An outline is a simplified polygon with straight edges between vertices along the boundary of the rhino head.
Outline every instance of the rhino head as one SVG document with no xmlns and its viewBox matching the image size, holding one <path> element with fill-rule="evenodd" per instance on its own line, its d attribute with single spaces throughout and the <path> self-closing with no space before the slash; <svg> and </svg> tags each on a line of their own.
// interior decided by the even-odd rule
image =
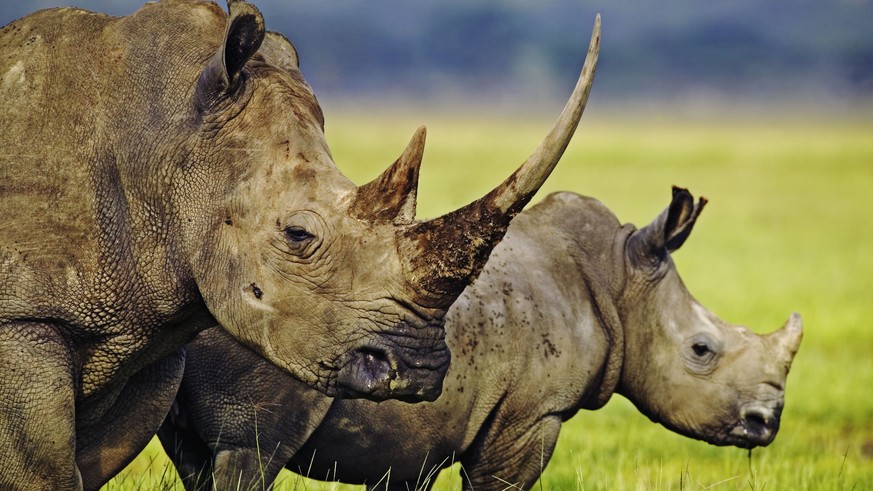
<svg viewBox="0 0 873 491">
<path fill-rule="evenodd" d="M 223 38 L 199 78 L 193 100 L 198 141 L 208 142 L 192 153 L 189 171 L 178 192 L 184 194 L 187 186 L 209 186 L 213 191 L 207 202 L 191 209 L 184 225 L 192 272 L 203 299 L 217 322 L 244 344 L 304 382 L 326 394 L 374 399 L 433 400 L 439 395 L 450 357 L 444 338 L 444 317 L 450 305 L 479 273 L 494 246 L 501 240 L 510 222 L 536 192 L 559 160 L 579 121 L 590 90 L 599 44 L 599 18 L 579 82 L 553 130 L 519 169 L 487 195 L 458 210 L 428 221 L 416 221 L 416 189 L 425 140 L 425 128 L 417 130 L 405 151 L 383 174 L 364 186 L 356 186 L 337 170 L 324 138 L 322 111 L 299 70 L 295 48 L 282 36 L 265 32 L 260 12 L 249 3 L 231 1 Z"/>
<path fill-rule="evenodd" d="M 717 445 L 732 445 L 744 448 L 767 445 L 774 439 L 779 427 L 787 375 L 802 338 L 802 323 L 799 314 L 792 314 L 780 330 L 763 336 L 721 320 L 695 300 L 682 283 L 670 255 L 684 243 L 706 202 L 702 197 L 696 204 L 688 190 L 674 188 L 671 205 L 648 226 L 632 232 L 625 244 L 625 268 L 627 275 L 619 309 L 624 328 L 625 350 L 618 392 L 626 396 L 649 418 L 681 434 Z"/>
</svg>

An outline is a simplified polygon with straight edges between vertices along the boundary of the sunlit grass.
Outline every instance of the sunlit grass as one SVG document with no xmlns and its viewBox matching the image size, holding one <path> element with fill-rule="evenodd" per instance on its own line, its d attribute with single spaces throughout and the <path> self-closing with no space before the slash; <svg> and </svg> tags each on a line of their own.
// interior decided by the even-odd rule
<svg viewBox="0 0 873 491">
<path fill-rule="evenodd" d="M 564 426 L 556 452 L 537 489 L 607 489 L 676 490 L 680 489 L 827 490 L 873 489 L 873 223 L 873 123 L 780 121 L 680 122 L 657 119 L 610 118 L 597 114 L 586 117 L 568 152 L 538 198 L 553 190 L 570 190 L 597 197 L 615 211 L 621 220 L 643 226 L 669 203 L 671 184 L 683 186 L 711 200 L 689 240 L 674 257 L 684 280 L 696 297 L 721 317 L 763 333 L 780 327 L 793 310 L 804 315 L 804 340 L 789 377 L 782 429 L 772 446 L 749 453 L 735 448 L 719 448 L 684 438 L 650 422 L 618 395 L 604 409 L 581 412 Z M 328 115 L 327 132 L 337 165 L 359 184 L 371 179 L 400 154 L 416 126 L 428 119 L 429 134 L 419 194 L 419 215 L 429 218 L 464 204 L 488 191 L 527 157 L 550 126 L 551 120 L 464 118 L 450 116 L 374 118 L 360 114 Z M 154 443 L 133 465 L 123 484 L 110 489 L 136 489 L 139 476 L 150 473 L 160 481 L 166 461 Z M 346 486 L 318 483 L 284 472 L 277 489 L 345 490 Z M 456 472 L 442 474 L 435 489 L 460 489 L 460 480 Z"/>
</svg>

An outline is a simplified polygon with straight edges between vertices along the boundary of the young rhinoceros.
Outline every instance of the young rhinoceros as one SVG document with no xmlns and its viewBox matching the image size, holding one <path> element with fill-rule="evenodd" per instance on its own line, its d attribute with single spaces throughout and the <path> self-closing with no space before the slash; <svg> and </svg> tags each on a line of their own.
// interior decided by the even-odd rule
<svg viewBox="0 0 873 491">
<path fill-rule="evenodd" d="M 201 329 L 217 325 L 284 371 L 325 394 L 374 399 L 433 400 L 439 395 L 449 361 L 443 320 L 450 305 L 479 272 L 515 214 L 523 208 L 554 167 L 578 124 L 591 86 L 599 36 L 574 93 L 552 132 L 518 171 L 483 198 L 443 216 L 424 222 L 415 220 L 416 189 L 424 142 L 423 128 L 389 170 L 367 185 L 356 186 L 336 168 L 324 137 L 322 110 L 299 69 L 295 49 L 282 35 L 265 32 L 263 18 L 255 6 L 239 0 L 228 0 L 229 15 L 211 1 L 172 0 L 149 3 L 127 17 L 113 17 L 72 8 L 44 10 L 10 23 L 0 33 L 0 333 L 0 489 L 97 489 L 134 458 L 153 436 L 168 412 L 184 370 L 184 345 Z"/>
<path fill-rule="evenodd" d="M 262 476 L 271 483 L 283 465 L 313 477 L 326 476 L 344 482 L 417 490 L 420 477 L 453 461 L 461 461 L 466 488 L 480 490 L 532 487 L 553 450 L 562 423 L 581 409 L 598 409 L 616 392 L 628 397 L 646 416 L 683 435 L 717 444 L 748 448 L 770 444 L 778 431 L 787 374 L 802 337 L 801 318 L 794 313 L 781 330 L 763 337 L 723 321 L 696 302 L 683 285 L 670 256 L 686 240 L 706 200 L 696 203 L 685 189 L 674 189 L 672 203 L 653 223 L 641 229 L 622 224 L 599 201 L 570 193 L 556 193 L 518 216 L 479 277 L 450 309 L 447 319 L 448 343 L 454 356 L 441 397 L 434 402 L 415 404 L 328 399 L 266 365 L 218 330 L 204 331 L 189 347 L 189 361 L 175 406 L 159 435 L 190 489 L 209 484 L 213 469 L 221 490 L 230 482 L 246 484 Z"/>
</svg>

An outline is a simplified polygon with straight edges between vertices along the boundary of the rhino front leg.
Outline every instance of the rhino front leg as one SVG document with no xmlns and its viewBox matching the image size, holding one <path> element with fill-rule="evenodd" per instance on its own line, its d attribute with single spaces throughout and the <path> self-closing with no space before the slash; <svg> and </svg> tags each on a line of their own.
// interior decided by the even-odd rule
<svg viewBox="0 0 873 491">
<path fill-rule="evenodd" d="M 214 489 L 212 477 L 213 473 L 212 464 L 212 452 L 203 439 L 189 426 L 187 416 L 176 400 L 157 434 L 165 451 L 172 461 L 187 491 L 205 491 Z"/>
<path fill-rule="evenodd" d="M 221 328 L 216 327 L 202 332 L 188 346 L 188 357 L 185 376 L 178 392 L 173 410 L 158 433 L 164 448 L 173 460 L 188 489 L 247 489 L 252 486 L 259 488 L 271 485 L 281 470 L 320 424 L 331 405 L 332 399 L 312 390 L 242 346 Z"/>
<path fill-rule="evenodd" d="M 0 490 L 33 489 L 77 490 L 82 488 L 82 479 L 75 462 L 75 372 L 74 358 L 56 325 L 43 323 L 22 322 L 0 324 L 0 464 Z"/>
<path fill-rule="evenodd" d="M 331 400 L 316 392 L 311 392 L 297 399 L 267 404 L 263 402 L 250 406 L 249 419 L 237 420 L 236 432 L 228 427 L 225 442 L 220 441 L 214 446 L 213 475 L 215 489 L 262 489 L 270 487 L 280 472 L 315 429 L 330 405 Z M 243 432 L 248 436 L 242 439 L 234 437 Z M 277 386 L 276 391 L 282 394 L 282 386 Z M 296 382 L 291 380 L 285 380 L 286 384 Z M 282 411 L 289 408 L 292 412 Z"/>
<path fill-rule="evenodd" d="M 238 407 L 246 408 L 245 416 L 225 425 L 224 441 L 220 440 L 215 447 L 214 466 L 214 477 L 217 489 L 260 489 L 271 486 L 280 472 L 321 423 L 333 400 L 317 392 L 307 389 L 270 365 L 262 363 L 255 371 L 263 381 L 273 381 L 272 392 L 264 391 L 236 394 Z"/>
<path fill-rule="evenodd" d="M 183 375 L 185 362 L 185 349 L 181 348 L 170 355 L 152 363 L 132 376 L 127 382 L 106 414 L 88 426 L 79 428 L 77 442 L 77 462 L 82 475 L 85 490 L 97 490 L 134 459 L 145 447 L 155 434 L 170 409 Z"/>
<path fill-rule="evenodd" d="M 256 448 L 223 448 L 216 453 L 214 461 L 214 469 L 215 489 L 260 489 L 269 488 L 293 453 L 280 445 L 274 446 L 266 445 L 264 449 Z"/>
<path fill-rule="evenodd" d="M 555 446 L 562 421 L 560 417 L 555 415 L 548 415 L 534 423 L 519 420 L 501 421 L 499 417 L 479 435 L 473 445 L 460 459 L 463 469 L 464 489 L 470 491 L 511 490 L 528 490 L 534 485 L 551 456 Z"/>
</svg>

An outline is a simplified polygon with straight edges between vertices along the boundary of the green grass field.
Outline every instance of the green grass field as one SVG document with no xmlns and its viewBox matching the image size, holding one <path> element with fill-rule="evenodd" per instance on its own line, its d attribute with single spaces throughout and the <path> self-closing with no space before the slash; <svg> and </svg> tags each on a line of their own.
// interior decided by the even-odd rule
<svg viewBox="0 0 873 491">
<path fill-rule="evenodd" d="M 689 240 L 674 258 L 688 287 L 703 304 L 723 318 L 763 333 L 779 328 L 793 310 L 803 314 L 805 336 L 789 377 L 782 427 L 773 445 L 751 452 L 734 448 L 721 448 L 684 438 L 648 421 L 626 400 L 617 395 L 602 410 L 581 412 L 565 425 L 555 454 L 536 489 L 573 490 L 677 490 L 681 489 L 822 490 L 873 490 L 873 121 L 736 118 L 728 122 L 678 121 L 651 116 L 641 120 L 595 114 L 586 116 L 574 141 L 537 200 L 550 191 L 571 190 L 599 198 L 625 222 L 645 225 L 670 202 L 670 185 L 680 185 L 711 200 Z M 524 160 L 552 124 L 549 119 L 479 118 L 448 115 L 416 118 L 403 115 L 372 120 L 360 115 L 333 116 L 328 112 L 328 139 L 338 166 L 359 184 L 372 178 L 400 154 L 417 124 L 428 121 L 429 139 L 421 177 L 418 213 L 425 218 L 441 214 L 485 193 Z M 151 489 L 159 482 L 172 489 L 175 474 L 155 441 L 108 489 Z M 284 472 L 276 489 L 341 490 L 352 487 L 319 483 Z M 459 489 L 457 471 L 441 475 L 436 489 Z"/>
</svg>

